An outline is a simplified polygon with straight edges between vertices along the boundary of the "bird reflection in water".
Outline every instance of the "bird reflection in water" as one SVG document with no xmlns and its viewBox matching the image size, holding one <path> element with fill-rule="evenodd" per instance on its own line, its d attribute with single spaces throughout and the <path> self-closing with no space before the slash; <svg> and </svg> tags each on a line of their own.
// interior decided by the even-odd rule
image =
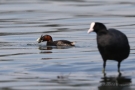
<svg viewBox="0 0 135 90">
<path fill-rule="evenodd" d="M 39 50 L 41 50 L 40 54 L 41 53 L 49 53 L 47 54 L 52 53 L 52 49 L 65 49 L 74 48 L 71 46 L 39 46 Z"/>
<path fill-rule="evenodd" d="M 131 82 L 131 78 L 124 76 L 123 77 L 121 73 L 119 73 L 117 77 L 113 76 L 109 76 L 107 77 L 105 73 L 103 79 L 102 77 L 100 83 L 102 84 L 97 88 L 100 90 L 130 90 L 130 86 L 132 81 Z"/>
<path fill-rule="evenodd" d="M 71 46 L 39 46 L 39 50 L 46 50 L 59 49 L 65 49 L 74 48 Z"/>
</svg>

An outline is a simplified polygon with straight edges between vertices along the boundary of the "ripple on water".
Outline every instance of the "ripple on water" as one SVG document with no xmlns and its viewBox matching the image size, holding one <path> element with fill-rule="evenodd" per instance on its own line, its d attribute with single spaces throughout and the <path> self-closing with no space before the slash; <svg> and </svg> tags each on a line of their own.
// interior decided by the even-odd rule
<svg viewBox="0 0 135 90">
<path fill-rule="evenodd" d="M 14 0 L 6 1 L 8 0 L 2 0 L 0 3 L 0 38 L 0 90 L 35 90 L 39 89 L 46 90 L 90 90 L 88 89 L 95 90 L 130 90 L 134 89 L 134 81 L 135 75 L 134 68 L 135 49 L 134 20 L 135 22 L 134 15 L 135 17 L 134 6 L 135 2 L 132 0 L 113 0 L 109 1 L 97 0 L 99 1 L 91 0 L 68 0 L 70 1 L 62 0 L 24 0 L 20 1 Z M 98 51 L 96 41 L 96 34 L 92 33 L 87 35 L 87 31 L 91 22 L 96 21 L 105 23 L 109 28 L 116 28 L 125 33 L 128 37 L 131 48 L 131 52 L 129 57 L 122 62 L 121 69 L 122 73 L 121 75 L 117 73 L 117 62 L 113 61 L 107 61 L 106 75 L 102 73 L 102 66 L 103 62 L 99 52 Z M 63 39 L 73 41 L 76 43 L 76 47 L 51 47 L 46 46 L 46 42 L 39 44 L 35 40 L 43 34 L 48 34 L 52 36 L 54 40 L 58 40 Z"/>
</svg>

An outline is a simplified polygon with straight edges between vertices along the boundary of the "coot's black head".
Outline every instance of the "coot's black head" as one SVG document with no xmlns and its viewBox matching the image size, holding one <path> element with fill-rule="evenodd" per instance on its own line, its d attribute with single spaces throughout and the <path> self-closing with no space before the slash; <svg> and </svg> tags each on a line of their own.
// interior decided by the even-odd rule
<svg viewBox="0 0 135 90">
<path fill-rule="evenodd" d="M 90 30 L 89 28 L 88 33 L 93 32 L 91 31 L 97 32 L 103 30 L 107 30 L 105 25 L 103 23 L 97 22 L 92 22 L 90 25 Z"/>
</svg>

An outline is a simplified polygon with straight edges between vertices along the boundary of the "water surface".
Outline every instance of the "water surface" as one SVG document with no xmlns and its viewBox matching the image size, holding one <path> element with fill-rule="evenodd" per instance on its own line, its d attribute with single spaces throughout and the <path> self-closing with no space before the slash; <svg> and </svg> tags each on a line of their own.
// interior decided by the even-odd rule
<svg viewBox="0 0 135 90">
<path fill-rule="evenodd" d="M 135 60 L 135 22 L 135 1 L 131 0 L 114 0 L 110 1 L 104 0 L 68 0 L 70 1 L 62 0 L 25 0 L 21 1 L 17 0 L 2 0 L 0 3 L 0 67 L 0 89 L 3 90 L 115 90 L 134 90 L 135 86 L 135 64 L 134 66 Z M 87 34 L 87 31 L 91 22 L 96 21 L 104 23 L 109 28 L 116 28 L 125 33 L 128 37 L 131 48 L 131 52 L 129 57 L 121 63 L 121 75 L 118 74 L 117 69 L 117 62 L 113 61 L 107 61 L 106 72 L 106 76 L 102 72 L 102 66 L 103 62 L 101 57 L 98 51 L 96 41 L 96 33 Z M 35 40 L 43 34 L 48 34 L 52 36 L 54 40 L 58 40 L 63 39 L 72 41 L 76 42 L 76 47 L 46 47 L 44 42 L 39 45 Z"/>
</svg>

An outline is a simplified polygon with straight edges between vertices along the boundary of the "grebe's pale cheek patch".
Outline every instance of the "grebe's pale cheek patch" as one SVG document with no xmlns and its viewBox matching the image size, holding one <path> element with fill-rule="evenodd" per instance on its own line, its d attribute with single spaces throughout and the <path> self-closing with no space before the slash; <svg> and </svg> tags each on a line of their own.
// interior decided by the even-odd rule
<svg viewBox="0 0 135 90">
<path fill-rule="evenodd" d="M 90 28 L 87 33 L 89 33 L 93 31 L 95 29 L 93 29 L 95 25 L 95 22 L 93 22 L 90 24 Z"/>
</svg>

